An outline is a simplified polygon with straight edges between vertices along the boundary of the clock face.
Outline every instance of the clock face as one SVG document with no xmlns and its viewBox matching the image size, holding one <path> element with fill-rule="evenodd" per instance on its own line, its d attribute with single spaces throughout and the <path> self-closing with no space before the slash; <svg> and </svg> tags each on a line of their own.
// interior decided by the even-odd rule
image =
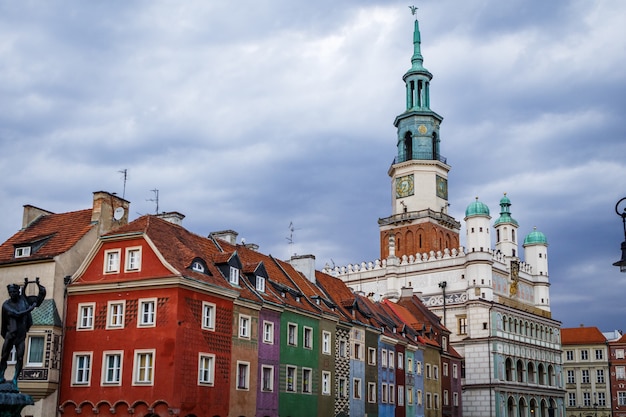
<svg viewBox="0 0 626 417">
<path fill-rule="evenodd" d="M 398 177 L 397 176 L 395 185 L 396 187 L 396 198 L 401 198 L 413 195 L 414 193 L 414 178 L 412 174 L 404 176 Z"/>
<path fill-rule="evenodd" d="M 436 176 L 436 192 L 438 197 L 447 200 L 448 198 L 448 188 L 447 179 L 439 176 Z"/>
<path fill-rule="evenodd" d="M 424 134 L 427 132 L 427 127 L 423 124 L 418 127 L 418 132 L 423 135 Z"/>
</svg>

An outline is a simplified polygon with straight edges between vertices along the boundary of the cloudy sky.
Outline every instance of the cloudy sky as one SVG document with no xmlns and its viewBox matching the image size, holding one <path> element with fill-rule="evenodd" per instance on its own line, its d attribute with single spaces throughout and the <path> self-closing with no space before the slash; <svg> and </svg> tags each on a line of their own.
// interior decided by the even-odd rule
<svg viewBox="0 0 626 417">
<path fill-rule="evenodd" d="M 413 18 L 406 2 L 385 0 L 251 1 L 0 1 L 0 242 L 19 230 L 24 203 L 59 213 L 91 207 L 92 191 L 114 191 L 131 201 L 131 218 L 157 211 L 154 190 L 159 189 L 158 211 L 178 211 L 186 215 L 184 226 L 200 235 L 231 228 L 265 252 L 286 260 L 291 254 L 314 253 L 318 267 L 372 261 L 379 257 L 378 218 L 391 215 L 391 187 L 387 171 L 396 153 L 394 118 L 405 110 L 403 75 L 411 65 Z M 623 231 L 614 203 L 626 195 L 626 52 L 625 1 L 427 0 L 417 4 L 425 66 L 432 73 L 431 108 L 443 116 L 441 151 L 452 167 L 449 177 L 450 214 L 462 221 L 465 208 L 478 195 L 497 219 L 501 195 L 506 191 L 523 237 L 536 226 L 549 240 L 552 310 L 564 327 L 597 326 L 603 330 L 626 329 L 626 275 L 611 265 L 619 258 Z M 128 172 L 125 190 L 121 169 Z"/>
</svg>

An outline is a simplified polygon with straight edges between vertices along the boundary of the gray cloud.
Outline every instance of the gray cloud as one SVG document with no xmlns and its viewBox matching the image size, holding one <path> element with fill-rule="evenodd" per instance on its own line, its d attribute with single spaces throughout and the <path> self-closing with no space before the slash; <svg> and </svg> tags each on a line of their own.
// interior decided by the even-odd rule
<svg viewBox="0 0 626 417">
<path fill-rule="evenodd" d="M 374 260 L 380 255 L 377 220 L 391 212 L 390 181 L 386 173 L 395 154 L 394 117 L 404 110 L 403 74 L 410 66 L 413 21 L 405 2 L 361 1 L 299 3 L 268 0 L 259 2 L 145 2 L 67 3 L 65 7 L 38 1 L 0 4 L 0 216 L 0 239 L 5 240 L 19 228 L 23 203 L 59 212 L 89 207 L 92 190 L 123 191 L 120 169 L 128 169 L 127 198 L 134 216 L 155 211 L 152 189 L 160 189 L 159 210 L 184 212 L 186 228 L 201 234 L 231 228 L 266 252 L 285 259 L 293 252 L 316 254 L 319 269 L 328 261 L 339 265 Z M 622 226 L 612 207 L 625 194 L 625 131 L 626 47 L 621 20 L 626 8 L 619 0 L 600 2 L 487 1 L 480 4 L 448 0 L 419 6 L 424 64 L 434 75 L 431 87 L 431 107 L 443 116 L 442 151 L 450 165 L 450 212 L 462 220 L 465 207 L 477 196 L 489 206 L 495 219 L 501 194 L 507 192 L 523 236 L 535 226 L 548 236 L 553 313 L 565 326 L 596 325 L 605 330 L 623 327 L 623 313 L 605 306 L 622 304 L 619 290 L 626 281 L 612 264 L 618 258 Z M 288 243 L 290 221 L 294 223 L 293 244 Z"/>
</svg>

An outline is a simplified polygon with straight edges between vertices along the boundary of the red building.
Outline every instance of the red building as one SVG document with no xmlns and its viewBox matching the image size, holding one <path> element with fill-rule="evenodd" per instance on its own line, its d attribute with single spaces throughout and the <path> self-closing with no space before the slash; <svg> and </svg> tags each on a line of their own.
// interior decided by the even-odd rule
<svg viewBox="0 0 626 417">
<path fill-rule="evenodd" d="M 171 222 L 155 216 L 144 216 L 110 234 L 103 236 L 73 278 L 68 290 L 63 361 L 66 370 L 61 377 L 60 410 L 66 416 L 146 415 L 152 412 L 161 415 L 176 415 L 227 416 L 229 409 L 233 323 L 233 303 L 240 293 L 211 262 L 216 249 L 210 240 L 189 232 L 177 224 L 183 217 L 174 213 Z"/>
<path fill-rule="evenodd" d="M 626 417 L 626 359 L 625 355 L 626 349 L 626 334 L 619 339 L 608 343 L 609 353 L 609 367 L 611 391 L 611 407 L 614 417 Z"/>
</svg>

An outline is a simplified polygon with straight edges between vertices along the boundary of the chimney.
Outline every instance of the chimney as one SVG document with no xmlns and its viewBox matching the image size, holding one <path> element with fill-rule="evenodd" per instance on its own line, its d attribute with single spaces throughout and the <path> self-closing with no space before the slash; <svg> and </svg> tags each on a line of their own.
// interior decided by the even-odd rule
<svg viewBox="0 0 626 417">
<path fill-rule="evenodd" d="M 223 240 L 232 245 L 235 245 L 238 234 L 238 233 L 232 230 L 225 230 L 223 231 L 211 232 L 211 234 L 210 235 L 217 239 Z"/>
<path fill-rule="evenodd" d="M 36 220 L 42 216 L 53 214 L 52 212 L 38 208 L 34 206 L 30 205 L 24 205 L 22 225 L 22 229 L 26 228 L 30 225 Z"/>
<path fill-rule="evenodd" d="M 111 193 L 103 191 L 93 192 L 92 223 L 98 223 L 98 234 L 102 235 L 110 231 L 118 228 L 128 223 L 129 211 L 130 202 Z"/>
<path fill-rule="evenodd" d="M 304 274 L 307 279 L 313 283 L 317 282 L 316 281 L 315 276 L 315 256 L 311 254 L 307 255 L 296 255 L 292 256 L 289 262 L 296 270 Z"/>
<path fill-rule="evenodd" d="M 177 225 L 182 226 L 182 222 L 185 217 L 186 216 L 178 212 L 164 212 L 157 215 L 157 217 L 158 217 L 169 222 Z"/>
<path fill-rule="evenodd" d="M 413 288 L 409 287 L 402 287 L 401 290 L 401 298 L 411 298 L 413 295 Z"/>
</svg>

